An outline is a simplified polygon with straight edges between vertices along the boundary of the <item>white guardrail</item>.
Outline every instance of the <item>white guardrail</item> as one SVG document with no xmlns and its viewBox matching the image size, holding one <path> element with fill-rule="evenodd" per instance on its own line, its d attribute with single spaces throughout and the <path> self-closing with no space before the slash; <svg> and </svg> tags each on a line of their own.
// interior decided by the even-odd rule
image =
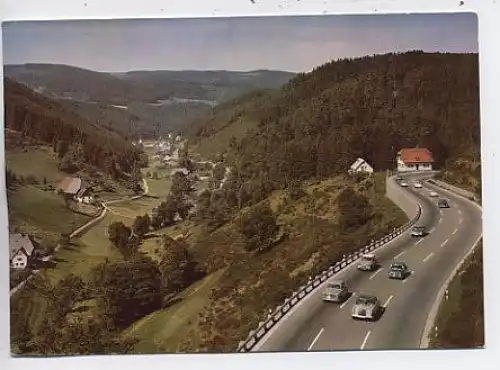
<svg viewBox="0 0 500 370">
<path fill-rule="evenodd" d="M 360 258 L 363 254 L 371 252 L 381 247 L 398 236 L 402 234 L 410 228 L 419 220 L 422 211 L 420 205 L 418 205 L 417 214 L 404 225 L 396 229 L 391 233 L 375 241 L 346 256 L 340 261 L 331 266 L 327 269 L 320 273 L 314 278 L 310 280 L 308 284 L 303 285 L 288 298 L 286 298 L 284 303 L 271 312 L 265 320 L 260 322 L 255 330 L 250 331 L 249 335 L 245 340 L 240 342 L 238 346 L 238 352 L 250 352 L 263 336 L 272 328 L 295 306 L 312 292 L 320 285 L 335 274 L 344 269 Z"/>
</svg>

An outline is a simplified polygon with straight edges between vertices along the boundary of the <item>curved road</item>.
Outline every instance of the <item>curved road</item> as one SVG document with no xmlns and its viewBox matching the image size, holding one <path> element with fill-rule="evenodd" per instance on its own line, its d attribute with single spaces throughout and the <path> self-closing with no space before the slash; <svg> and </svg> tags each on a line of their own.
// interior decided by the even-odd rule
<svg viewBox="0 0 500 370">
<path fill-rule="evenodd" d="M 420 343 L 427 318 L 433 306 L 439 291 L 454 269 L 464 258 L 473 245 L 477 243 L 482 233 L 482 213 L 480 208 L 472 202 L 439 187 L 423 182 L 424 188 L 416 189 L 412 186 L 412 180 L 430 178 L 422 175 L 405 175 L 411 184 L 407 191 L 416 198 L 422 208 L 422 215 L 417 225 L 427 225 L 431 233 L 423 238 L 412 238 L 407 232 L 374 252 L 381 263 L 381 268 L 375 272 L 357 272 L 356 262 L 332 278 L 345 280 L 354 294 L 343 304 L 327 303 L 320 300 L 324 284 L 310 294 L 309 298 L 302 301 L 254 347 L 253 351 L 307 351 L 335 350 L 384 349 L 416 349 L 420 347 Z M 354 321 L 350 315 L 356 296 L 361 293 L 377 295 L 386 310 L 377 322 Z M 406 262 L 413 274 L 403 281 L 388 279 L 388 268 L 393 259 Z M 448 200 L 451 208 L 441 210 L 436 206 L 437 198 L 430 198 L 429 193 L 432 189 Z"/>
</svg>

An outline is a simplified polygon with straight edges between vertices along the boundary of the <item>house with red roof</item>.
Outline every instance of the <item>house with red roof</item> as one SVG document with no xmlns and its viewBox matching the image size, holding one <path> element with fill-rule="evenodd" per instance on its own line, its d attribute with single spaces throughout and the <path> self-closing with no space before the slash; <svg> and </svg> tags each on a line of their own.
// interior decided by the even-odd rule
<svg viewBox="0 0 500 370">
<path fill-rule="evenodd" d="M 426 148 L 420 148 L 404 148 L 399 151 L 396 158 L 397 168 L 397 172 L 420 171 L 432 171 L 432 167 L 434 160 L 432 153 Z"/>
</svg>

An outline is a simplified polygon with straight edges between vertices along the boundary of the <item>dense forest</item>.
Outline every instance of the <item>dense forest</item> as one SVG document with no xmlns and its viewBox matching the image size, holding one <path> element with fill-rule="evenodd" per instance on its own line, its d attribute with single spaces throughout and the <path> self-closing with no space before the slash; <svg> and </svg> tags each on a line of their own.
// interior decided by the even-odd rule
<svg viewBox="0 0 500 370">
<path fill-rule="evenodd" d="M 4 69 L 5 76 L 20 83 L 57 101 L 64 107 L 90 120 L 99 120 L 101 125 L 129 137 L 155 138 L 170 132 L 177 132 L 186 122 L 208 113 L 213 106 L 251 91 L 262 88 L 277 88 L 293 77 L 294 73 L 280 71 L 262 70 L 244 72 L 222 71 L 132 71 L 124 73 L 108 73 L 89 70 L 72 66 L 52 64 L 25 64 L 21 65 L 6 65 Z"/>
<path fill-rule="evenodd" d="M 315 68 L 312 72 L 298 75 L 278 91 L 250 95 L 247 100 L 239 100 L 221 107 L 206 119 L 194 121 L 185 131 L 199 145 L 230 125 L 250 126 L 249 132 L 239 138 L 231 138 L 229 142 L 228 161 L 235 166 L 235 177 L 239 184 L 261 177 L 273 188 L 281 188 L 292 179 L 320 178 L 345 171 L 357 157 L 365 158 L 377 171 L 393 167 L 395 154 L 398 148 L 420 146 L 429 148 L 434 154 L 437 167 L 442 167 L 449 160 L 462 157 L 478 160 L 480 147 L 478 55 L 474 54 L 448 54 L 413 52 L 380 55 L 334 61 Z"/>
<path fill-rule="evenodd" d="M 140 160 L 140 154 L 131 143 L 125 140 L 121 136 L 106 129 L 97 122 L 91 122 L 63 108 L 59 103 L 39 94 L 16 82 L 6 78 L 4 86 L 5 98 L 5 128 L 22 133 L 22 137 L 28 137 L 45 144 L 52 145 L 61 159 L 61 170 L 70 173 L 77 169 L 77 163 L 85 163 L 101 169 L 114 177 L 119 177 L 119 173 L 132 173 L 134 163 Z"/>
</svg>

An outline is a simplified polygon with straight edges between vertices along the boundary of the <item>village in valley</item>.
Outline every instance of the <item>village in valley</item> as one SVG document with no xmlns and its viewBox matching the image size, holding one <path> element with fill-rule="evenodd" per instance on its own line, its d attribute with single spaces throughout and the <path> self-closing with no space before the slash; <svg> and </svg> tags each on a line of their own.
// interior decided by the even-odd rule
<svg viewBox="0 0 500 370">
<path fill-rule="evenodd" d="M 9 231 L 9 265 L 11 354 L 19 356 L 223 352 L 328 349 L 391 349 L 396 342 L 414 349 L 445 275 L 457 270 L 456 262 L 481 241 L 481 173 L 477 41 L 474 18 L 391 15 L 375 16 L 367 34 L 366 17 L 346 16 L 341 23 L 334 17 L 284 17 L 278 28 L 272 17 L 203 19 L 80 22 L 12 22 L 2 26 L 4 51 L 5 165 Z M 431 346 L 471 348 L 481 341 L 480 334 L 464 317 L 482 319 L 480 254 L 472 255 L 456 293 L 438 316 L 440 330 Z M 441 27 L 444 21 L 455 27 L 467 24 L 472 52 L 448 52 L 458 42 L 453 33 L 444 38 L 438 52 L 415 48 L 416 33 L 406 22 Z M 355 309 L 359 298 L 363 303 L 391 302 L 379 323 L 362 325 L 345 311 Z M 388 27 L 409 39 L 391 52 L 380 50 L 378 42 L 358 43 Z M 395 260 L 409 264 L 409 282 L 390 280 L 387 273 Z M 327 285 L 338 286 L 347 300 L 339 305 L 326 303 Z M 349 267 L 366 257 L 372 262 L 369 274 Z M 337 39 L 358 51 L 329 50 Z M 134 34 L 134 39 L 118 38 L 120 27 Z M 311 45 L 318 53 L 304 53 L 303 45 Z M 94 58 L 98 50 L 107 50 L 106 58 Z M 346 328 L 347 335 L 336 335 L 338 326 Z M 402 322 L 409 315 L 416 318 L 410 325 Z M 409 311 L 406 316 L 397 312 L 402 306 Z M 423 45 L 428 39 L 425 32 L 419 36 Z M 228 43 L 228 28 L 236 33 Z M 252 38 L 245 32 L 252 23 Z M 212 45 L 205 48 L 208 32 Z"/>
</svg>

